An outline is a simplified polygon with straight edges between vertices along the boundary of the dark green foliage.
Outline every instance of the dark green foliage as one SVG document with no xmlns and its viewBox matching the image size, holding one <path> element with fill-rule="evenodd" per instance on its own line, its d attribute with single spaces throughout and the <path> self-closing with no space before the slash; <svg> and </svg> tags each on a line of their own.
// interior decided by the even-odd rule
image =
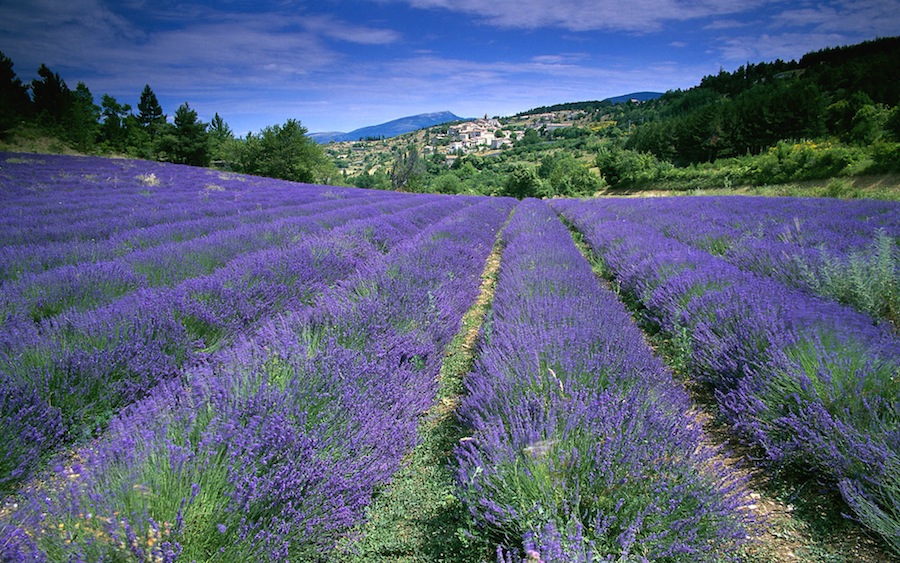
<svg viewBox="0 0 900 563">
<path fill-rule="evenodd" d="M 166 122 L 166 118 L 155 94 L 147 83 L 142 91 L 138 105 L 138 121 L 140 125 L 151 132 L 152 137 L 159 126 L 160 127 Z"/>
<path fill-rule="evenodd" d="M 711 90 L 696 90 L 670 100 L 670 106 L 664 110 L 669 117 L 648 123 L 637 128 L 625 147 L 642 152 L 649 152 L 661 159 L 671 160 L 680 165 L 713 161 L 720 157 L 759 153 L 783 139 L 815 138 L 825 133 L 825 98 L 816 85 L 801 81 L 781 79 L 771 83 L 756 84 L 732 98 L 721 97 Z"/>
<path fill-rule="evenodd" d="M 83 82 L 79 82 L 75 90 L 70 93 L 70 100 L 67 112 L 62 121 L 66 137 L 73 143 L 75 147 L 83 151 L 88 151 L 92 150 L 99 138 L 100 130 L 99 120 L 101 115 L 100 108 L 94 104 L 93 96 L 88 88 Z"/>
<path fill-rule="evenodd" d="M 13 70 L 13 62 L 0 51 L 0 137 L 7 130 L 15 125 L 30 113 L 30 100 L 28 96 L 27 88 L 17 76 Z"/>
<path fill-rule="evenodd" d="M 515 143 L 517 147 L 523 147 L 535 145 L 541 143 L 541 139 L 538 133 L 535 129 L 526 129 L 524 136 Z"/>
<path fill-rule="evenodd" d="M 199 120 L 197 112 L 191 109 L 188 104 L 184 102 L 176 111 L 174 118 L 174 126 L 166 125 L 159 141 L 159 150 L 162 155 L 161 160 L 182 164 L 187 164 L 197 166 L 208 166 L 210 161 L 210 148 L 209 135 L 206 124 Z"/>
<path fill-rule="evenodd" d="M 298 120 L 290 119 L 283 124 L 266 127 L 257 135 L 248 135 L 247 139 L 235 147 L 233 159 L 228 165 L 236 171 L 262 176 L 309 183 L 318 182 L 325 183 L 336 177 L 336 170 L 331 162 L 327 161 L 321 147 L 306 136 L 307 130 Z"/>
<path fill-rule="evenodd" d="M 542 182 L 533 166 L 525 165 L 520 165 L 515 167 L 507 177 L 502 195 L 514 197 L 521 199 L 529 197 L 540 197 L 542 189 Z"/>
<path fill-rule="evenodd" d="M 602 147 L 596 158 L 596 164 L 599 169 L 604 180 L 612 185 L 629 184 L 656 179 L 660 163 L 653 154 L 627 149 L 620 149 L 613 146 Z"/>
<path fill-rule="evenodd" d="M 100 132 L 102 141 L 111 150 L 120 151 L 124 151 L 128 138 L 127 122 L 132 108 L 129 104 L 119 104 L 115 98 L 105 93 L 101 100 L 101 108 L 102 122 L 100 128 Z"/>
<path fill-rule="evenodd" d="M 584 164 L 578 161 L 569 153 L 557 153 L 544 158 L 538 170 L 538 176 L 544 180 L 543 195 L 550 197 L 561 195 L 576 196 L 589 196 L 603 188 L 603 182 L 599 177 L 586 168 Z"/>
<path fill-rule="evenodd" d="M 71 104 L 71 91 L 58 73 L 54 73 L 43 63 L 38 70 L 39 79 L 32 80 L 31 87 L 34 110 L 43 123 L 50 125 L 60 125 L 68 112 Z"/>
<path fill-rule="evenodd" d="M 210 147 L 210 155 L 211 161 L 215 164 L 221 164 L 225 162 L 229 159 L 230 149 L 235 143 L 235 136 L 231 129 L 220 115 L 216 113 L 208 126 L 208 130 Z"/>
<path fill-rule="evenodd" d="M 53 73 L 47 66 L 42 64 L 38 71 L 39 79 L 34 79 L 31 84 L 33 100 L 33 109 L 40 124 L 57 136 L 70 142 L 77 148 L 84 151 L 91 150 L 98 139 L 100 110 L 94 103 L 92 94 L 84 83 L 80 82 L 72 92 L 58 73 Z"/>
<path fill-rule="evenodd" d="M 392 188 L 390 178 L 383 170 L 377 170 L 372 173 L 364 173 L 353 178 L 353 185 L 360 188 L 369 189 L 373 189 L 388 190 Z"/>
<path fill-rule="evenodd" d="M 801 58 L 799 65 L 804 71 L 804 79 L 816 82 L 823 91 L 829 91 L 845 96 L 854 92 L 863 92 L 875 102 L 895 106 L 900 102 L 900 82 L 896 78 L 900 73 L 900 36 L 874 40 L 847 47 L 830 48 L 807 54 Z"/>
</svg>

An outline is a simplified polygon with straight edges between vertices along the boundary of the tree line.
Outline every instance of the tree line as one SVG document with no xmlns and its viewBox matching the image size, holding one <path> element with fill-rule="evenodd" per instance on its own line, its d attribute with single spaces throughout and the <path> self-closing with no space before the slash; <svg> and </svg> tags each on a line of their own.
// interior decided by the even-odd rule
<svg viewBox="0 0 900 563">
<path fill-rule="evenodd" d="M 170 120 L 149 84 L 142 89 L 136 109 L 108 94 L 102 96 L 98 106 L 87 85 L 81 81 L 72 90 L 60 75 L 42 64 L 38 70 L 38 77 L 27 84 L 17 77 L 11 59 L 0 51 L 0 139 L 6 139 L 27 128 L 37 129 L 41 134 L 58 139 L 80 152 L 96 154 L 120 154 L 137 158 L 200 166 L 215 166 L 232 171 L 304 182 L 330 183 L 338 178 L 337 170 L 318 145 L 307 137 L 307 131 L 298 120 L 289 119 L 283 124 L 266 127 L 256 134 L 248 134 L 244 139 L 236 136 L 218 112 L 209 123 L 203 122 L 187 102 L 180 105 Z"/>
</svg>

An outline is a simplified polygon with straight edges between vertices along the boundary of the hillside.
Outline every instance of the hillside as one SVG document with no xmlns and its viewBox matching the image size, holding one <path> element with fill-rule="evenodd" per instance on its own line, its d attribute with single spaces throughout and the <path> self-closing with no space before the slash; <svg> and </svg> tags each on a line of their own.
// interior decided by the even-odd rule
<svg viewBox="0 0 900 563">
<path fill-rule="evenodd" d="M 614 105 L 633 101 L 642 102 L 658 99 L 665 94 L 657 92 L 635 92 L 633 93 L 607 98 L 601 101 L 592 101 L 570 102 L 538 107 L 516 114 L 518 116 L 524 116 L 550 112 L 581 110 L 596 110 L 600 108 L 607 108 Z"/>
</svg>

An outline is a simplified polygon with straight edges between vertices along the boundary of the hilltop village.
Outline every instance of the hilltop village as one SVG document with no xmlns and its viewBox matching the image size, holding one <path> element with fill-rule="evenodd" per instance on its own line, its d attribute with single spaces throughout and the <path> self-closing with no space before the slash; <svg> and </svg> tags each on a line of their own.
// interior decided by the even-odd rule
<svg viewBox="0 0 900 563">
<path fill-rule="evenodd" d="M 595 116 L 585 110 L 551 112 L 503 118 L 485 116 L 477 119 L 436 126 L 386 139 L 335 142 L 325 145 L 326 152 L 349 177 L 367 171 L 371 173 L 387 164 L 396 150 L 413 144 L 422 156 L 434 158 L 442 154 L 448 167 L 460 156 L 471 154 L 482 156 L 495 155 L 506 149 L 512 148 L 515 142 L 523 138 L 530 128 L 541 134 L 569 127 L 586 126 L 589 121 L 596 127 Z"/>
</svg>

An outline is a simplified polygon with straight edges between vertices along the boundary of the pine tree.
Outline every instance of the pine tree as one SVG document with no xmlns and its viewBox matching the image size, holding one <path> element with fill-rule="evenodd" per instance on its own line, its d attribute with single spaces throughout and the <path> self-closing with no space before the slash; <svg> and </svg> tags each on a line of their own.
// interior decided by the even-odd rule
<svg viewBox="0 0 900 563">
<path fill-rule="evenodd" d="M 97 143 L 100 131 L 99 121 L 100 117 L 100 108 L 94 104 L 94 99 L 89 89 L 83 82 L 79 82 L 75 90 L 70 93 L 70 101 L 68 105 L 68 110 L 62 121 L 66 136 L 79 150 L 90 150 Z"/>
<path fill-rule="evenodd" d="M 153 137 L 157 128 L 166 122 L 166 118 L 155 94 L 148 84 L 143 88 L 138 105 L 139 116 L 138 114 L 138 120 L 142 127 L 149 130 Z"/>
</svg>

